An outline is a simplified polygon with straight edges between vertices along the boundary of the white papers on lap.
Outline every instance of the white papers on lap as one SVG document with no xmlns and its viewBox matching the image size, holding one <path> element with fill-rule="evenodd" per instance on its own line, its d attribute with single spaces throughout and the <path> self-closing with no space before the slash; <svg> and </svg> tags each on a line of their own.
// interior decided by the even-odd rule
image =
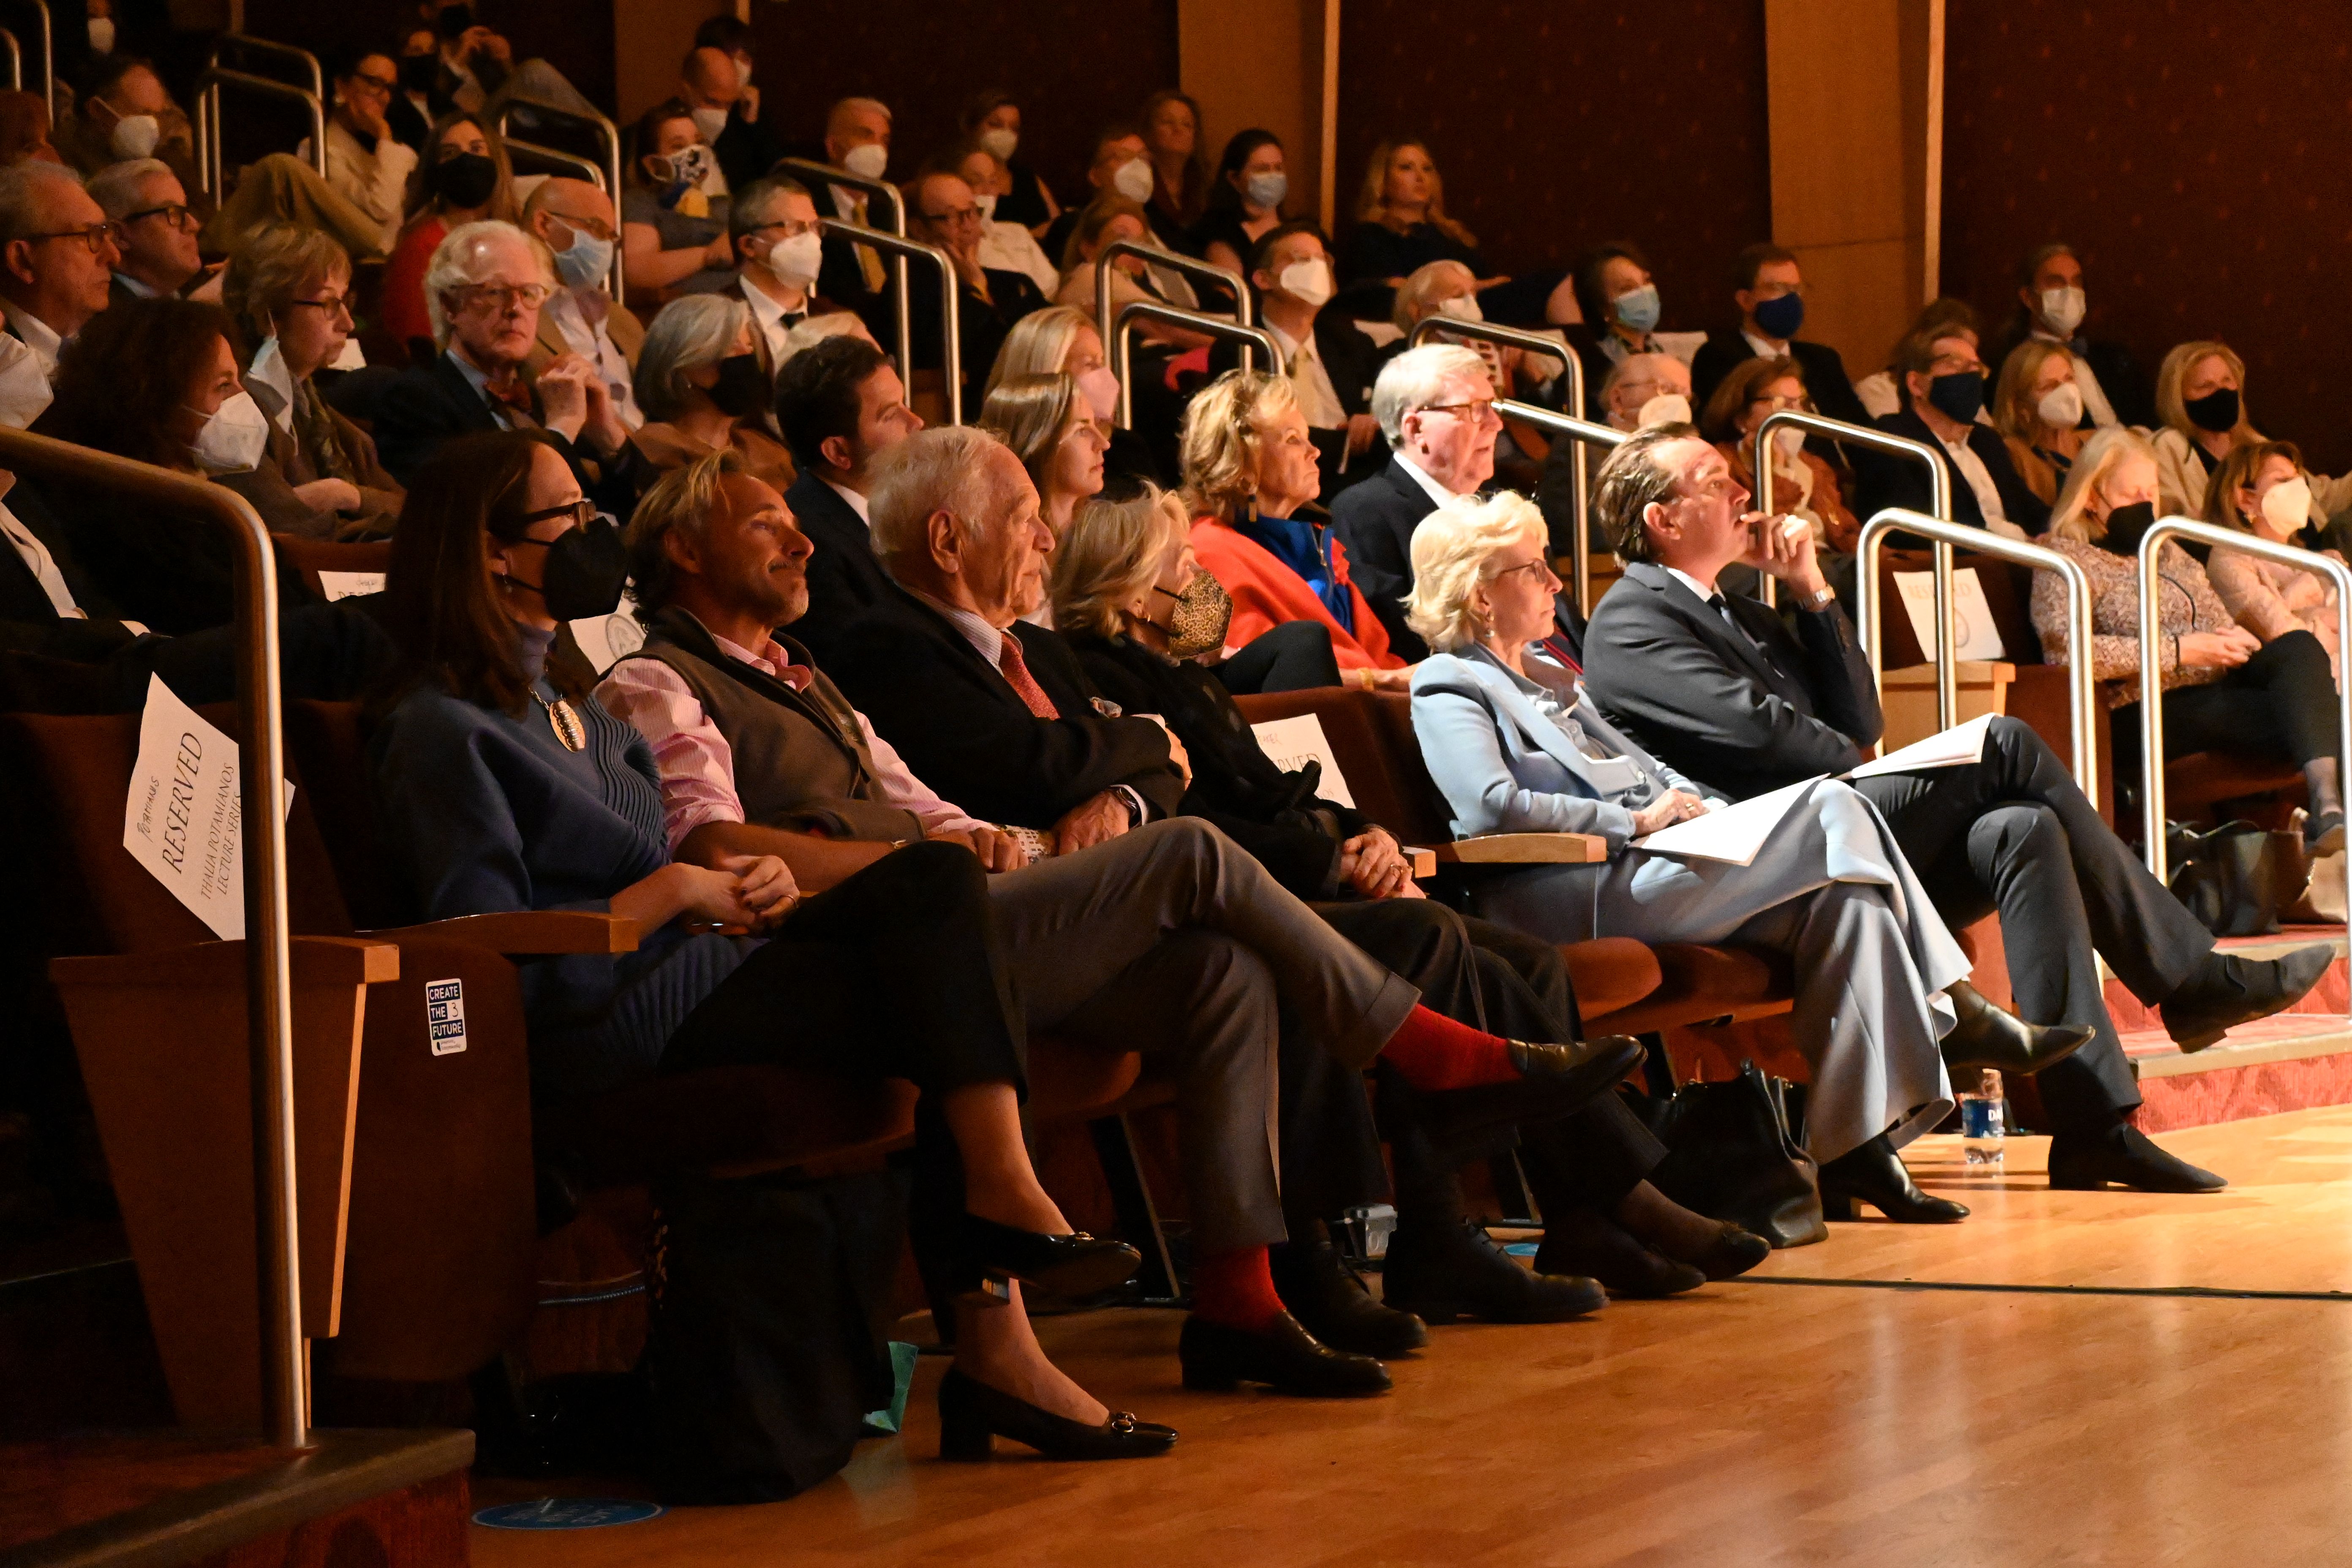
<svg viewBox="0 0 2352 1568">
<path fill-rule="evenodd" d="M 1958 660 L 1993 661 L 2004 658 L 2004 646 L 1983 587 L 1975 568 L 1961 568 L 1953 573 L 1952 610 Z M 1898 572 L 1892 574 L 1920 648 L 1931 661 L 1938 640 L 1935 631 L 1933 572 Z"/>
<path fill-rule="evenodd" d="M 1309 759 L 1321 763 L 1321 778 L 1317 789 L 1320 797 L 1353 808 L 1355 802 L 1318 716 L 1310 713 L 1291 718 L 1253 724 L 1252 729 L 1260 747 L 1277 767 L 1288 773 L 1302 768 Z"/>
<path fill-rule="evenodd" d="M 246 934 L 241 846 L 240 771 L 237 743 L 179 700 L 159 677 L 152 676 L 125 815 L 124 848 L 223 941 L 239 940 Z M 283 801 L 290 810 L 292 784 L 283 784 Z"/>
<path fill-rule="evenodd" d="M 387 574 L 383 573 L 322 570 L 319 574 L 325 599 L 330 603 L 349 597 L 370 595 L 383 592 Z"/>
<path fill-rule="evenodd" d="M 1784 816 L 1828 774 L 1824 774 L 1686 820 L 1633 841 L 1630 847 L 1677 857 L 1714 860 L 1744 867 L 1751 864 Z"/>
<path fill-rule="evenodd" d="M 1993 714 L 1986 714 L 1926 738 L 1882 758 L 1864 763 L 1853 769 L 1849 776 L 1858 778 L 1893 773 L 1970 764 L 1980 761 Z"/>
</svg>

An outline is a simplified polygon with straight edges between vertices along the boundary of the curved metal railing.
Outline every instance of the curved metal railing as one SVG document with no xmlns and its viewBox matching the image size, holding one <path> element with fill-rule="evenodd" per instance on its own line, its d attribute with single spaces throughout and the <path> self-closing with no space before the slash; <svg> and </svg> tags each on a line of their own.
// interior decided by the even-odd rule
<svg viewBox="0 0 2352 1568">
<path fill-rule="evenodd" d="M 325 174 L 325 111 L 321 95 L 294 84 L 221 67 L 210 67 L 197 79 L 193 121 L 196 169 L 200 188 L 216 202 L 226 200 L 224 158 L 221 89 L 228 86 L 249 94 L 300 103 L 308 109 L 310 123 L 309 163 L 323 178 Z"/>
<path fill-rule="evenodd" d="M 592 175 L 592 182 L 603 188 L 614 205 L 615 225 L 620 223 L 619 209 L 622 198 L 621 138 L 616 126 L 600 112 L 585 114 L 529 96 L 516 95 L 508 99 L 499 110 L 497 129 L 509 147 L 573 167 L 590 163 L 583 155 L 563 152 L 535 142 L 517 140 L 509 129 L 517 108 L 526 109 L 535 116 L 549 116 L 587 128 L 595 136 L 603 162 L 601 176 Z M 615 304 L 625 301 L 625 269 L 617 227 L 607 288 Z"/>
<path fill-rule="evenodd" d="M 866 179 L 849 171 L 814 160 L 791 157 L 779 160 L 770 172 L 793 174 L 810 184 L 813 198 L 818 186 L 831 184 L 868 196 L 868 228 L 873 228 L 873 198 L 887 201 L 889 210 L 889 233 L 903 241 L 907 236 L 907 215 L 900 190 L 882 181 Z M 914 377 L 913 349 L 908 273 L 904 254 L 894 255 L 890 264 L 896 289 L 897 355 L 903 396 L 911 400 Z M 824 220 L 851 230 L 860 227 L 845 220 Z"/>
<path fill-rule="evenodd" d="M 892 257 L 899 269 L 899 323 L 902 335 L 902 379 L 910 396 L 912 384 L 910 321 L 904 263 L 909 259 L 926 259 L 937 267 L 941 278 L 942 362 L 948 425 L 962 425 L 961 363 L 959 305 L 959 277 L 952 258 L 945 249 L 890 233 L 832 217 L 820 218 L 821 230 L 838 233 Z"/>
<path fill-rule="evenodd" d="M 1150 321 L 1186 328 L 1241 344 L 1245 357 L 1253 347 L 1266 353 L 1269 363 L 1280 363 L 1279 348 L 1266 329 L 1155 300 L 1132 300 L 1118 309 L 1108 345 L 1112 368 L 1119 384 L 1117 424 L 1123 428 L 1131 426 L 1130 367 L 1130 338 L 1136 321 Z"/>
</svg>

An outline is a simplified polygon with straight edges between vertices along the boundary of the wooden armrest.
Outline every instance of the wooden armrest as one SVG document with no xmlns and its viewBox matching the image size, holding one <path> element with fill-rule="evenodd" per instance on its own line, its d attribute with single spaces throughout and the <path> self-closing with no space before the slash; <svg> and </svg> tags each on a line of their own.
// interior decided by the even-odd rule
<svg viewBox="0 0 2352 1568">
<path fill-rule="evenodd" d="M 215 942 L 162 952 L 56 958 L 50 962 L 49 975 L 58 986 L 157 986 L 187 987 L 244 984 L 246 956 L 244 942 Z M 297 987 L 377 984 L 399 979 L 399 950 L 393 942 L 367 938 L 295 936 L 290 940 L 290 983 Z"/>
<path fill-rule="evenodd" d="M 419 925 L 361 933 L 367 938 L 394 942 L 406 939 L 452 941 L 508 955 L 572 954 L 576 953 L 617 954 L 636 951 L 641 934 L 638 923 L 626 918 L 590 911 L 528 910 L 460 917 Z"/>
<path fill-rule="evenodd" d="M 1411 875 L 1416 879 L 1426 879 L 1435 876 L 1438 857 L 1433 850 L 1423 847 L 1400 847 L 1411 868 Z"/>
<path fill-rule="evenodd" d="M 1609 857 L 1606 839 L 1600 836 L 1571 833 L 1514 833 L 1481 836 L 1438 846 L 1430 851 L 1437 861 L 1479 864 L 1582 864 L 1604 862 Z"/>
</svg>

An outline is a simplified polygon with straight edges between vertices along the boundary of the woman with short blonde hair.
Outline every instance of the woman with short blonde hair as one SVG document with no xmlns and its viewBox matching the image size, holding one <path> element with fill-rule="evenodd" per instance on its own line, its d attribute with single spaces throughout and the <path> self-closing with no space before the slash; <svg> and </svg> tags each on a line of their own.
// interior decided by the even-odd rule
<svg viewBox="0 0 2352 1568">
<path fill-rule="evenodd" d="M 2245 394 L 2246 373 L 2243 359 L 2226 343 L 2216 341 L 2195 341 L 2176 345 L 2163 360 L 2157 380 L 2156 408 L 2162 427 L 2153 434 L 2158 461 L 2163 510 L 2193 517 L 2204 514 L 2208 485 L 2215 470 L 2237 445 L 2268 438 L 2252 424 Z M 2310 474 L 2313 523 L 2324 529 L 2333 515 L 2352 508 L 2352 475 L 2335 478 Z"/>
</svg>

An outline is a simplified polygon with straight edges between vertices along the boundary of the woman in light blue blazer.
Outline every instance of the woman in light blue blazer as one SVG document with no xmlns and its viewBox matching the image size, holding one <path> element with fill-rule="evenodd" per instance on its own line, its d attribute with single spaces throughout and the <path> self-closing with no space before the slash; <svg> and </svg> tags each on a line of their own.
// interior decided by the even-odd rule
<svg viewBox="0 0 2352 1568">
<path fill-rule="evenodd" d="M 1796 972 L 1795 1037 L 1813 1069 L 1804 1135 L 1821 1171 L 1825 1208 L 1835 1217 L 1864 1199 L 1898 1221 L 1945 1222 L 1965 1216 L 1966 1207 L 1917 1192 L 1895 1151 L 1937 1123 L 1953 1104 L 1945 1062 L 1974 1062 L 1981 1037 L 2011 1023 L 1963 981 L 1971 966 L 1938 917 L 1874 807 L 1845 784 L 1826 780 L 1801 788 L 1749 864 L 1645 850 L 1641 837 L 1723 805 L 1618 732 L 1590 702 L 1578 674 L 1531 646 L 1550 632 L 1559 582 L 1544 560 L 1545 523 L 1532 502 L 1507 492 L 1485 500 L 1464 498 L 1434 511 L 1414 532 L 1409 622 L 1433 651 L 1412 680 L 1413 722 L 1426 763 L 1451 806 L 1455 836 L 1565 831 L 1600 836 L 1610 852 L 1604 863 L 1489 869 L 1473 889 L 1478 913 L 1557 942 L 1614 935 L 1654 942 L 1734 942 L 1787 952 Z"/>
</svg>

